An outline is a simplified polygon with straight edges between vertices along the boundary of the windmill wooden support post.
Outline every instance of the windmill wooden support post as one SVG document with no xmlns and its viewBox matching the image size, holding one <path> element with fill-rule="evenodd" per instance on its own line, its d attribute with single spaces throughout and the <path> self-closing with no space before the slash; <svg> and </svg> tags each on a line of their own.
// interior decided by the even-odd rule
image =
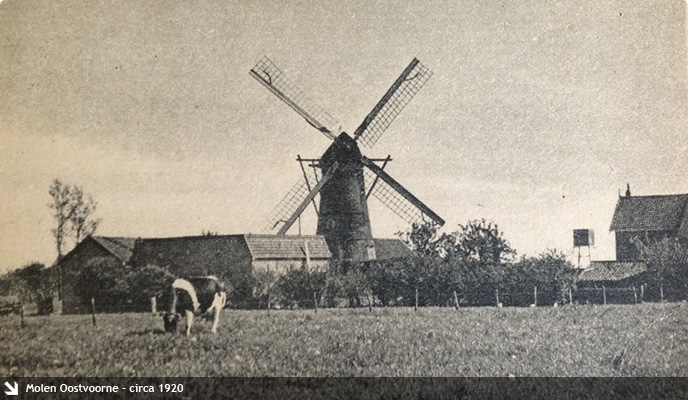
<svg viewBox="0 0 688 400">
<path fill-rule="evenodd" d="M 536 307 L 537 305 L 537 286 L 534 286 L 534 290 L 533 294 L 534 298 L 534 303 L 533 303 Z"/>
<path fill-rule="evenodd" d="M 96 324 L 95 307 L 95 300 L 92 296 L 91 301 L 91 305 L 92 319 L 92 323 L 95 328 Z"/>
<path fill-rule="evenodd" d="M 457 294 L 456 290 L 453 291 L 454 303 L 455 309 L 458 310 L 459 308 L 459 303 Z"/>
<path fill-rule="evenodd" d="M 603 298 L 603 304 L 606 305 L 607 303 L 606 292 L 606 288 L 603 284 L 602 288 Z"/>
<path fill-rule="evenodd" d="M 418 309 L 418 299 L 419 295 L 418 294 L 418 288 L 416 288 L 415 291 L 415 302 L 414 311 L 417 311 Z"/>
</svg>

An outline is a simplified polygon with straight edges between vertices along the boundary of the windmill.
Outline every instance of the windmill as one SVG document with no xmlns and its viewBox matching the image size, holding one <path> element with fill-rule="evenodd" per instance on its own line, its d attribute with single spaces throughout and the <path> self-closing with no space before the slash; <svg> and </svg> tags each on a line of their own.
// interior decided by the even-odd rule
<svg viewBox="0 0 688 400">
<path fill-rule="evenodd" d="M 333 117 L 310 101 L 294 83 L 267 57 L 263 57 L 250 71 L 251 75 L 301 116 L 312 126 L 333 141 L 320 159 L 299 159 L 306 182 L 299 182 L 281 201 L 269 221 L 270 229 L 279 229 L 277 235 L 284 235 L 312 202 L 318 216 L 317 235 L 323 235 L 335 259 L 341 262 L 356 262 L 376 259 L 375 246 L 372 234 L 367 201 L 371 194 L 408 223 L 431 221 L 441 226 L 445 221 L 383 170 L 390 158 L 382 159 L 369 159 L 361 153 L 358 143 L 372 147 L 389 126 L 430 77 L 432 73 L 415 58 L 409 64 L 352 135 L 333 128 L 339 125 Z M 303 166 L 305 161 L 314 169 L 310 179 Z M 318 209 L 315 200 L 317 194 L 320 198 Z"/>
</svg>

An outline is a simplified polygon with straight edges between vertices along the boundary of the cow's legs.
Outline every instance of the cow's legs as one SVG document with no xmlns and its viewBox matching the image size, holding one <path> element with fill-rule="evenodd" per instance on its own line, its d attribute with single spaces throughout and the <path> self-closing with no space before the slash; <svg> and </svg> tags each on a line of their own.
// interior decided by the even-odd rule
<svg viewBox="0 0 688 400">
<path fill-rule="evenodd" d="M 221 312 L 221 308 L 219 307 L 214 307 L 213 314 L 214 312 L 213 318 L 212 333 L 215 334 L 217 333 L 217 329 L 219 321 L 220 314 Z"/>
<path fill-rule="evenodd" d="M 193 324 L 194 316 L 194 315 L 193 311 L 187 310 L 185 311 L 186 317 L 186 336 L 190 335 L 191 328 Z"/>
</svg>

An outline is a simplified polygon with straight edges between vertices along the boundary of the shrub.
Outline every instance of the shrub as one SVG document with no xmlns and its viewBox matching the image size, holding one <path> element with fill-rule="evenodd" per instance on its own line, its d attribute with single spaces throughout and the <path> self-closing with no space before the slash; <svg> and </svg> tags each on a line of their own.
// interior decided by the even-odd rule
<svg viewBox="0 0 688 400">
<path fill-rule="evenodd" d="M 305 265 L 298 268 L 290 267 L 285 274 L 279 277 L 275 283 L 273 292 L 275 301 L 291 308 L 296 307 L 301 308 L 308 307 L 306 308 L 314 307 L 314 297 L 319 298 L 325 288 L 326 280 L 326 276 L 325 272 L 314 270 L 309 270 Z"/>
</svg>

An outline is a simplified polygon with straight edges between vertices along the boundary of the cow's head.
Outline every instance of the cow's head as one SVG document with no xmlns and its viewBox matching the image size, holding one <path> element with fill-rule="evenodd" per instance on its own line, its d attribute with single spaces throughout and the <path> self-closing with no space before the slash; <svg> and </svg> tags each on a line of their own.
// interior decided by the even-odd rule
<svg viewBox="0 0 688 400">
<path fill-rule="evenodd" d="M 163 316 L 164 327 L 165 331 L 171 333 L 175 333 L 177 330 L 177 324 L 180 318 L 180 315 L 175 313 L 165 313 Z"/>
</svg>

